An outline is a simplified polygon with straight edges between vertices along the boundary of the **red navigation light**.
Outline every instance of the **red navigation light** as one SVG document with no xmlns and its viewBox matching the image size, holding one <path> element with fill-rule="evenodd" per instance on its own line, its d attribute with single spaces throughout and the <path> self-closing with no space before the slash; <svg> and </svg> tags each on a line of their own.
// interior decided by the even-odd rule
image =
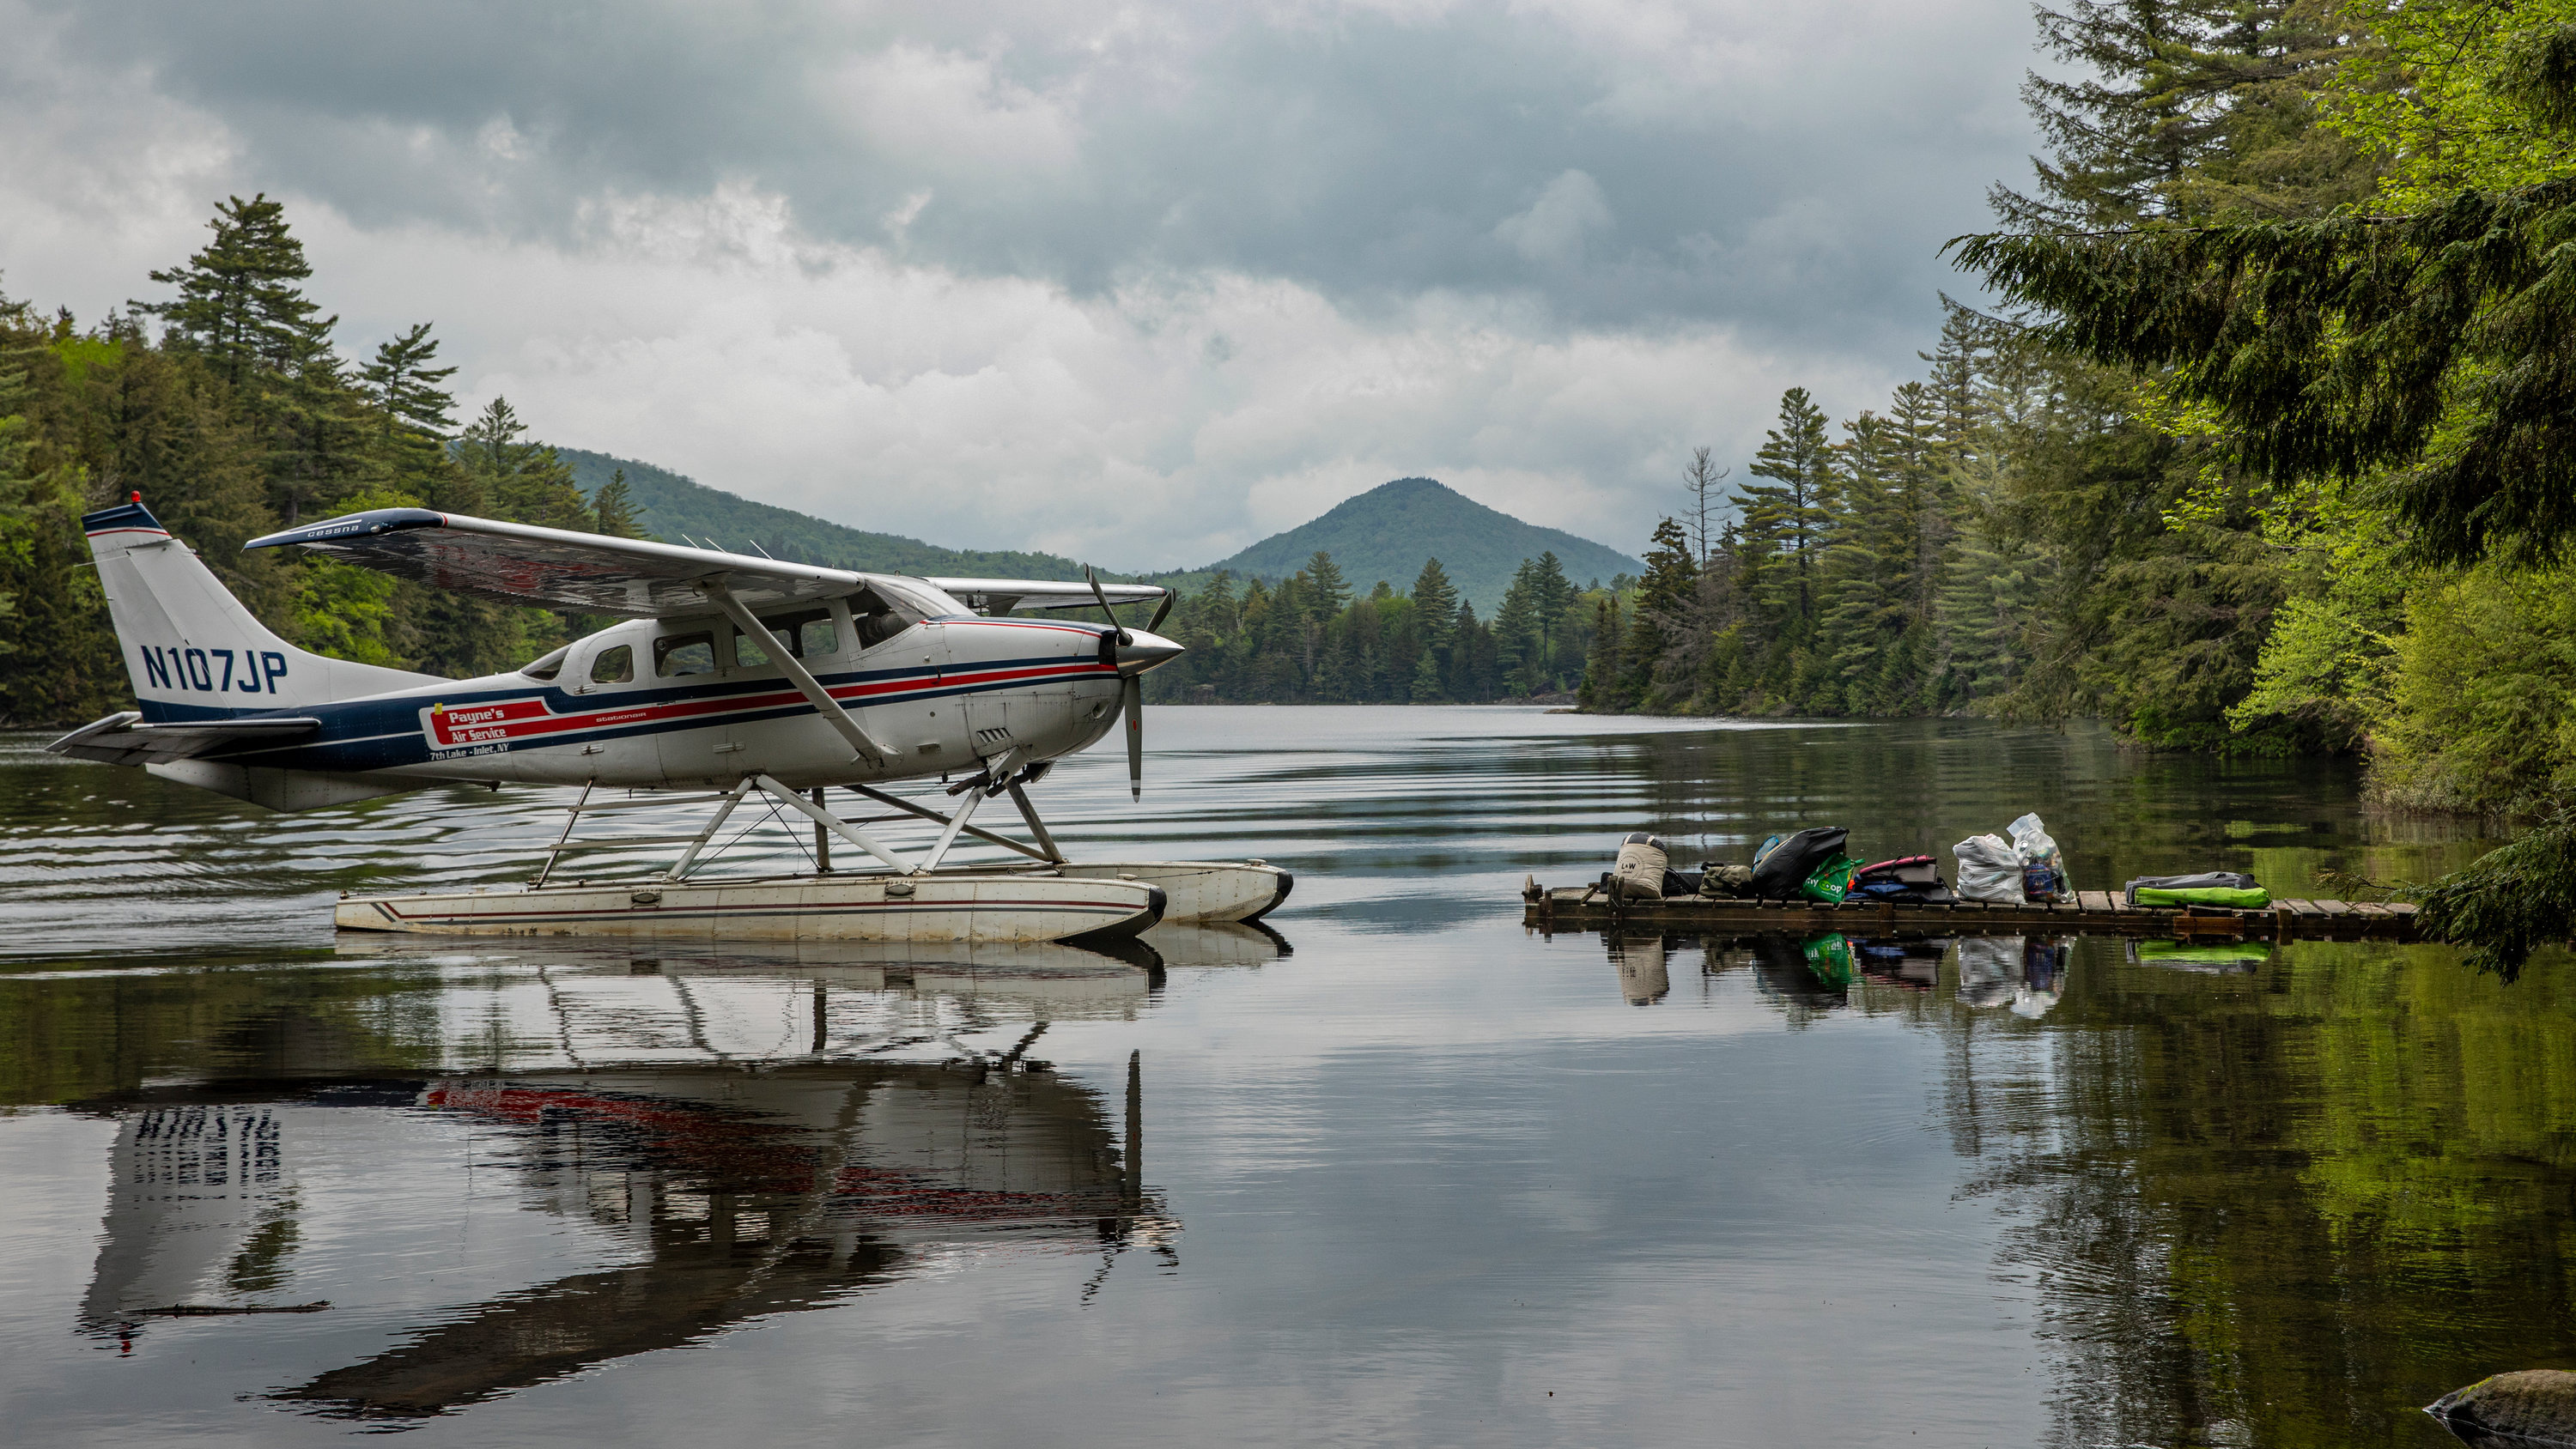
<svg viewBox="0 0 2576 1449">
<path fill-rule="evenodd" d="M 130 501 L 135 504 L 141 503 L 141 495 L 138 489 L 130 493 Z"/>
</svg>

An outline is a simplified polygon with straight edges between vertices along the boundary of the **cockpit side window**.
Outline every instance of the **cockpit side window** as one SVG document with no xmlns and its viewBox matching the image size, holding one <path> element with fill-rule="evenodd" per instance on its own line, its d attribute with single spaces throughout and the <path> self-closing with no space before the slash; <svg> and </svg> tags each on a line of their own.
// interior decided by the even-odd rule
<svg viewBox="0 0 2576 1449">
<path fill-rule="evenodd" d="M 737 663 L 746 668 L 771 663 L 780 649 L 800 659 L 837 654 L 837 636 L 829 609 L 817 608 L 760 618 L 769 638 L 756 640 L 737 629 L 734 638 Z"/>
<path fill-rule="evenodd" d="M 664 636 L 653 640 L 655 672 L 658 677 L 670 678 L 714 673 L 716 668 L 713 651 L 714 639 L 712 631 L 702 631 Z"/>
<path fill-rule="evenodd" d="M 921 620 L 918 611 L 906 611 L 881 588 L 871 587 L 849 597 L 847 601 L 861 649 L 871 649 L 893 638 Z"/>
<path fill-rule="evenodd" d="M 590 681 L 601 684 L 631 682 L 634 677 L 634 652 L 630 645 L 621 644 L 601 650 L 591 662 Z"/>
</svg>

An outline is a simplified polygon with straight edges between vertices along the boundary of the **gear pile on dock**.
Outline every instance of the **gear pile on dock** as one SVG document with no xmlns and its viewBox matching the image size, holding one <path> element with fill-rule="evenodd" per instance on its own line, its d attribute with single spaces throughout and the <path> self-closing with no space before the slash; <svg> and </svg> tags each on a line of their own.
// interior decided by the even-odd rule
<svg viewBox="0 0 2576 1449">
<path fill-rule="evenodd" d="M 1876 938 L 2091 934 L 2190 941 L 2413 940 L 2417 909 L 2411 904 L 2272 897 L 2252 876 L 2223 871 L 2130 880 L 2120 892 L 2071 889 L 2057 845 L 2036 814 L 2026 814 L 2000 834 L 1973 835 L 1954 846 L 1956 890 L 1930 855 L 1908 855 L 1867 863 L 1845 853 L 1848 832 L 1840 827 L 1813 827 L 1768 837 L 1747 864 L 1705 860 L 1695 872 L 1674 870 L 1663 841 L 1644 831 L 1623 838 L 1613 867 L 1587 884 L 1549 887 L 1527 877 L 1523 891 L 1525 925 L 1539 931 L 1599 929 L 1691 931 L 1740 936 L 1841 934 Z"/>
</svg>

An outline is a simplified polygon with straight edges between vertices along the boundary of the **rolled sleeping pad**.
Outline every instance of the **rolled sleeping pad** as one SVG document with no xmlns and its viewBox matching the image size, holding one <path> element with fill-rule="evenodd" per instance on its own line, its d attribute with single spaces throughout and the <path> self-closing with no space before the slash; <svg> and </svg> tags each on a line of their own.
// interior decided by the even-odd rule
<svg viewBox="0 0 2576 1449">
<path fill-rule="evenodd" d="M 2169 890 L 2231 889 L 2244 890 L 2257 888 L 2258 883 L 2253 876 L 2241 873 L 2217 871 L 2185 875 L 2136 878 L 2126 884 L 2126 899 L 2128 904 L 2139 904 L 2138 892 L 2142 889 Z"/>
<path fill-rule="evenodd" d="M 2267 890 L 2258 886 L 2247 889 L 2225 888 L 2169 889 L 2137 887 L 2130 892 L 2132 903 L 2145 906 L 2206 906 L 2233 909 L 2262 909 L 2270 906 L 2271 900 Z"/>
</svg>

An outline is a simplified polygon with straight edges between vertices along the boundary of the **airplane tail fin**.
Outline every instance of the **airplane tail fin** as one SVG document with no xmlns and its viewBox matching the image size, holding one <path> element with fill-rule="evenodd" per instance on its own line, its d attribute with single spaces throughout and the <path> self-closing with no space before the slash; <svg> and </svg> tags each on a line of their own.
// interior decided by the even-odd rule
<svg viewBox="0 0 2576 1449">
<path fill-rule="evenodd" d="M 160 524 L 136 496 L 128 503 L 84 515 L 83 522 L 110 606 L 111 617 L 143 718 L 148 723 L 171 723 L 295 709 L 435 683 L 436 677 L 311 654 L 279 638 L 238 601 L 194 553 Z"/>
</svg>

